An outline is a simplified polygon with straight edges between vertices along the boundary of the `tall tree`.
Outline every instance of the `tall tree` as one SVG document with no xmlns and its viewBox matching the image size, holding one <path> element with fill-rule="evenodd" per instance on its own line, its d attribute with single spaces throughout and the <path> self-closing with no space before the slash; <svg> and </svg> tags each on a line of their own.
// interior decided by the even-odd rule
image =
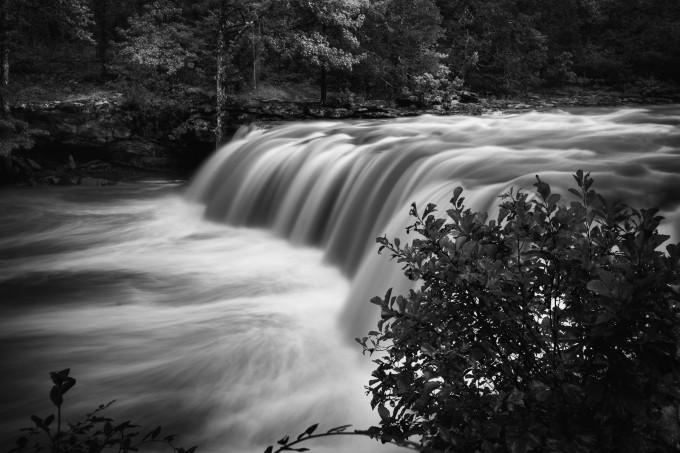
<svg viewBox="0 0 680 453">
<path fill-rule="evenodd" d="M 178 3 L 172 1 L 160 0 L 145 6 L 142 13 L 134 16 L 129 19 L 128 27 L 119 31 L 122 41 L 119 50 L 122 56 L 140 69 L 148 68 L 157 73 L 174 74 L 196 57 L 197 49 L 203 43 L 197 42 L 196 26 L 188 21 Z"/>
<path fill-rule="evenodd" d="M 319 70 L 320 103 L 325 105 L 327 98 L 328 74 L 332 71 L 349 72 L 364 56 L 359 42 L 358 31 L 362 25 L 365 17 L 365 10 L 369 4 L 367 0 L 285 0 L 274 4 L 276 12 L 270 15 L 269 23 L 278 28 L 277 33 L 269 36 L 269 44 L 287 58 L 301 60 L 306 66 Z"/>
<path fill-rule="evenodd" d="M 101 74 L 106 75 L 109 70 L 111 43 L 115 36 L 116 27 L 120 27 L 128 19 L 132 16 L 142 11 L 146 3 L 150 3 L 150 0 L 90 0 L 90 8 L 93 14 L 94 24 L 93 28 L 94 36 L 97 46 L 96 48 L 97 56 L 100 62 Z"/>
<path fill-rule="evenodd" d="M 216 115 L 216 144 L 218 145 L 224 142 L 224 135 L 228 121 L 226 109 L 227 97 L 227 83 L 233 63 L 234 52 L 247 31 L 253 29 L 255 24 L 263 15 L 267 14 L 271 2 L 250 2 L 242 0 L 223 0 L 218 2 L 219 6 L 217 17 L 218 32 L 216 56 L 217 62 L 216 87 L 217 104 Z"/>
<path fill-rule="evenodd" d="M 58 39 L 78 39 L 92 41 L 88 28 L 91 24 L 91 16 L 86 0 L 64 0 L 47 2 L 35 0 L 0 0 L 0 160 L 2 160 L 0 171 L 11 169 L 12 149 L 31 146 L 33 138 L 39 131 L 30 129 L 26 123 L 13 119 L 10 113 L 9 94 L 11 51 L 27 42 L 32 43 L 41 40 L 53 42 Z"/>
<path fill-rule="evenodd" d="M 444 55 L 438 51 L 438 44 L 443 32 L 441 25 L 442 19 L 438 8 L 433 0 L 373 0 L 362 28 L 362 34 L 368 54 L 366 59 L 362 64 L 362 69 L 370 78 L 380 80 L 388 97 L 398 96 L 402 87 L 412 88 L 417 77 L 426 74 L 445 76 L 445 68 L 440 64 Z"/>
</svg>

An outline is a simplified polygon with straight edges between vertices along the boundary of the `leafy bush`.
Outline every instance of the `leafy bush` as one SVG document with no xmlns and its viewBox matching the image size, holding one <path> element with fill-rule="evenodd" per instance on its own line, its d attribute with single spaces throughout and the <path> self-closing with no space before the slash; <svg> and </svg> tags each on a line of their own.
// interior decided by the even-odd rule
<svg viewBox="0 0 680 453">
<path fill-rule="evenodd" d="M 656 230 L 661 220 L 657 209 L 636 210 L 618 201 L 611 203 L 592 189 L 593 178 L 579 170 L 574 176 L 579 188 L 568 190 L 578 198 L 565 205 L 537 175 L 536 194 L 510 191 L 502 196 L 498 218 L 488 221 L 487 214 L 466 209 L 461 187 L 454 191 L 447 219 L 437 218 L 432 203 L 421 214 L 414 203 L 410 213 L 416 221 L 407 229 L 420 235 L 406 246 L 383 237 L 377 240 L 402 265 L 406 276 L 420 285 L 406 295 L 377 297 L 371 301 L 382 309 L 378 330 L 359 340 L 367 353 L 378 355 L 368 391 L 382 419 L 377 433 L 384 442 L 418 438 L 422 451 L 489 452 L 678 452 L 679 353 L 680 244 L 667 245 L 665 253 L 656 249 L 668 238 Z"/>
<path fill-rule="evenodd" d="M 112 405 L 114 401 L 101 405 L 95 410 L 85 416 L 83 420 L 73 424 L 69 423 L 67 430 L 62 430 L 61 408 L 64 401 L 64 395 L 75 385 L 76 381 L 73 377 L 69 376 L 71 370 L 66 369 L 56 372 L 49 372 L 53 385 L 49 395 L 51 401 L 57 409 L 57 415 L 51 414 L 44 418 L 32 415 L 33 427 L 22 429 L 26 434 L 17 439 L 15 448 L 8 453 L 15 453 L 47 451 L 51 453 L 97 453 L 114 450 L 120 453 L 135 451 L 139 451 L 140 447 L 156 444 L 164 445 L 176 453 L 194 453 L 196 446 L 186 450 L 173 444 L 175 435 L 161 436 L 161 426 L 157 427 L 140 438 L 139 426 L 127 421 L 116 423 L 111 419 L 100 414 Z M 57 426 L 53 431 L 55 421 Z"/>
</svg>

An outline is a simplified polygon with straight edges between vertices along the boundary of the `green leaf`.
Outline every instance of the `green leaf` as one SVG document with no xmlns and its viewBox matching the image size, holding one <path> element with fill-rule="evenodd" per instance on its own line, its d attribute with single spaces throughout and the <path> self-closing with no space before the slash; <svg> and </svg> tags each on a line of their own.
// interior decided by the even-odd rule
<svg viewBox="0 0 680 453">
<path fill-rule="evenodd" d="M 305 430 L 305 434 L 310 435 L 312 435 L 315 430 L 317 429 L 318 425 L 318 423 L 312 425 Z"/>
<path fill-rule="evenodd" d="M 463 191 L 463 188 L 459 186 L 458 186 L 454 189 L 453 194 L 453 196 L 450 201 L 451 204 L 455 205 Z"/>
<path fill-rule="evenodd" d="M 561 198 L 561 195 L 556 193 L 554 193 L 550 195 L 548 199 L 548 204 L 551 206 L 553 206 L 557 204 Z"/>
<path fill-rule="evenodd" d="M 63 402 L 63 398 L 61 390 L 55 385 L 52 388 L 49 395 L 51 401 L 55 406 L 59 407 L 61 406 Z"/>
<path fill-rule="evenodd" d="M 104 434 L 107 437 L 111 436 L 111 435 L 113 432 L 113 427 L 111 423 L 110 422 L 106 422 L 103 428 Z"/>
<path fill-rule="evenodd" d="M 608 322 L 617 317 L 615 313 L 609 312 L 605 312 L 599 314 L 596 320 L 595 325 L 603 324 Z"/>
<path fill-rule="evenodd" d="M 348 424 L 347 425 L 343 425 L 329 429 L 327 432 L 328 434 L 332 433 L 336 433 L 343 432 L 349 427 L 353 425 Z"/>
<path fill-rule="evenodd" d="M 287 444 L 289 440 L 289 436 L 287 435 L 284 437 L 276 442 L 282 445 L 287 445 Z"/>
<path fill-rule="evenodd" d="M 598 294 L 607 296 L 611 294 L 611 292 L 609 288 L 600 280 L 592 280 L 587 283 L 587 289 L 588 289 Z"/>
<path fill-rule="evenodd" d="M 264 452 L 265 453 L 272 453 L 273 451 L 273 446 L 268 446 Z"/>
<path fill-rule="evenodd" d="M 536 175 L 537 182 L 533 184 L 537 189 L 537 191 L 541 196 L 544 200 L 548 200 L 548 198 L 550 195 L 551 191 L 550 186 L 546 183 L 540 180 L 540 176 Z"/>
<path fill-rule="evenodd" d="M 391 417 L 390 416 L 390 411 L 383 405 L 379 405 L 378 408 L 378 412 L 380 416 L 382 421 L 385 422 L 389 421 Z"/>
<path fill-rule="evenodd" d="M 31 419 L 37 427 L 42 428 L 44 425 L 43 419 L 35 415 L 31 415 Z"/>
</svg>

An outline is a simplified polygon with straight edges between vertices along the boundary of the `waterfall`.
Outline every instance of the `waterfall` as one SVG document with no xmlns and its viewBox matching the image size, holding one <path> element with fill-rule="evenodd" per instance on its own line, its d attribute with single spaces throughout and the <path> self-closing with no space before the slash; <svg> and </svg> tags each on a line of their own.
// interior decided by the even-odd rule
<svg viewBox="0 0 680 453">
<path fill-rule="evenodd" d="M 437 203 L 443 213 L 456 185 L 463 186 L 469 208 L 494 212 L 498 196 L 512 187 L 531 189 L 537 173 L 568 200 L 566 189 L 574 184 L 570 175 L 578 169 L 592 172 L 597 190 L 638 207 L 660 206 L 666 218 L 664 231 L 680 238 L 680 106 L 579 110 L 482 117 L 423 117 L 384 121 L 330 121 L 287 124 L 267 131 L 245 129 L 208 161 L 188 188 L 174 183 L 147 182 L 101 187 L 2 188 L 0 202 L 0 352 L 6 368 L 0 392 L 0 446 L 9 451 L 32 413 L 45 418 L 54 408 L 49 401 L 49 372 L 70 367 L 79 384 L 65 397 L 64 417 L 71 424 L 100 404 L 116 398 L 116 404 L 104 414 L 118 421 L 131 420 L 149 430 L 160 424 L 186 448 L 197 444 L 201 453 L 259 453 L 285 435 L 295 436 L 309 426 L 320 422 L 319 431 L 348 423 L 363 429 L 379 422 L 364 392 L 373 365 L 352 339 L 374 329 L 378 310 L 367 300 L 393 286 L 398 294 L 410 285 L 397 265 L 377 253 L 376 236 L 405 237 L 410 203 Z M 317 439 L 307 446 L 317 453 L 391 453 L 399 450 L 364 438 Z"/>
<path fill-rule="evenodd" d="M 560 111 L 478 117 L 444 117 L 426 116 L 388 121 L 335 121 L 294 123 L 266 131 L 258 130 L 244 133 L 213 156 L 200 171 L 187 196 L 205 205 L 206 218 L 231 225 L 264 228 L 296 244 L 321 247 L 328 262 L 337 266 L 353 282 L 342 320 L 352 335 L 362 335 L 371 325 L 370 305 L 365 302 L 392 286 L 401 292 L 409 286 L 397 267 L 376 254 L 375 237 L 384 235 L 404 237 L 410 203 L 435 203 L 444 211 L 454 187 L 463 185 L 470 208 L 493 212 L 499 196 L 510 188 L 531 189 L 536 174 L 567 196 L 566 189 L 574 184 L 570 175 L 579 169 L 592 173 L 597 191 L 609 197 L 620 198 L 635 207 L 659 206 L 668 218 L 663 229 L 679 238 L 680 168 L 680 108 L 670 107 Z"/>
</svg>

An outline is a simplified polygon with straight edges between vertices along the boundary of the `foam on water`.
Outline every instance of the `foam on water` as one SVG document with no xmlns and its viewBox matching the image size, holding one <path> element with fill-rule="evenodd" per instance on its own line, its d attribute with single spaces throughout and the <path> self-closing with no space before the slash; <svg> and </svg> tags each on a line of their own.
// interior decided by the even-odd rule
<svg viewBox="0 0 680 453">
<path fill-rule="evenodd" d="M 206 217 L 229 224 L 266 228 L 294 243 L 314 245 L 323 249 L 326 261 L 337 266 L 346 275 L 354 279 L 341 322 L 351 337 L 362 335 L 370 326 L 370 306 L 365 301 L 391 287 L 406 289 L 400 270 L 375 254 L 374 240 L 378 235 L 401 236 L 409 221 L 407 213 L 412 201 L 423 207 L 431 201 L 444 209 L 455 186 L 464 186 L 469 207 L 494 213 L 500 195 L 512 187 L 530 189 L 538 173 L 558 191 L 568 196 L 566 189 L 574 185 L 571 175 L 578 169 L 591 172 L 599 192 L 611 198 L 621 198 L 635 207 L 660 206 L 668 219 L 661 228 L 676 238 L 680 237 L 680 109 L 673 107 L 622 109 L 596 109 L 589 111 L 531 113 L 509 116 L 469 117 L 419 117 L 390 121 L 322 122 L 287 125 L 268 132 L 253 131 L 221 150 L 208 162 L 187 195 L 206 206 Z"/>
</svg>

